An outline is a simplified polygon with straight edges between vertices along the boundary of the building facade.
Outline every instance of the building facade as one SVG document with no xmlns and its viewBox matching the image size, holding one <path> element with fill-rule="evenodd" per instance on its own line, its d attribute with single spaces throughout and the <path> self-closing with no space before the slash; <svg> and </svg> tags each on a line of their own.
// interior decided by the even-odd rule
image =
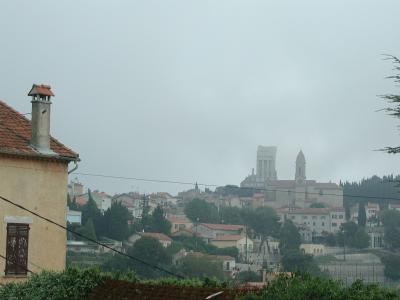
<svg viewBox="0 0 400 300">
<path fill-rule="evenodd" d="M 34 84 L 29 94 L 32 98 L 32 116 L 31 121 L 0 100 L 0 196 L 9 200 L 60 224 L 66 226 L 67 207 L 66 203 L 68 172 L 68 166 L 70 162 L 77 162 L 79 158 L 78 154 L 69 149 L 50 136 L 50 113 L 52 92 L 49 86 Z M 22 209 L 4 201 L 0 201 L 0 252 L 6 259 L 0 258 L 0 283 L 4 282 L 20 280 L 33 272 L 44 270 L 60 271 L 65 269 L 66 263 L 66 231 Z"/>
<path fill-rule="evenodd" d="M 281 223 L 288 219 L 289 219 L 298 227 L 304 241 L 311 241 L 315 237 L 322 236 L 323 233 L 335 233 L 339 231 L 342 224 L 346 222 L 345 217 L 345 212 L 343 208 L 298 208 L 296 209 L 282 208 L 277 210 Z"/>
<path fill-rule="evenodd" d="M 320 183 L 314 180 L 307 180 L 306 173 L 306 160 L 303 152 L 300 151 L 297 156 L 295 165 L 294 180 L 277 180 L 275 176 L 264 177 L 265 172 L 273 173 L 273 170 L 267 169 L 268 171 L 263 170 L 264 166 L 268 166 L 272 165 L 275 169 L 275 164 L 269 160 L 269 163 L 257 161 L 258 165 L 263 171 L 259 172 L 264 176 L 258 176 L 259 173 L 250 175 L 241 183 L 241 187 L 248 188 L 257 188 L 264 191 L 264 205 L 272 207 L 276 209 L 283 207 L 299 207 L 304 208 L 309 207 L 315 203 L 321 203 L 329 207 L 343 207 L 343 189 L 335 183 L 330 182 L 326 183 Z"/>
</svg>

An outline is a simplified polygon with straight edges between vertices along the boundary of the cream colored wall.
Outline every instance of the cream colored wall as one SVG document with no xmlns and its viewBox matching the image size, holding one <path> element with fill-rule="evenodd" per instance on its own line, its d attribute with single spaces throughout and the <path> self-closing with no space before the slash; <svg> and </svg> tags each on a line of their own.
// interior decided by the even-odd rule
<svg viewBox="0 0 400 300">
<path fill-rule="evenodd" d="M 22 159 L 8 158 L 0 156 L 0 195 L 56 222 L 65 226 L 66 222 L 67 168 L 67 163 Z M 4 220 L 5 216 L 14 216 L 18 217 L 25 216 L 31 217 L 33 222 L 30 226 L 28 250 L 28 269 L 35 272 L 40 272 L 41 268 L 49 270 L 64 270 L 66 263 L 66 231 L 5 202 L 0 199 L 0 254 L 6 256 L 6 231 L 7 225 Z M 4 277 L 5 263 L 0 257 L 0 282 L 10 281 Z"/>
</svg>

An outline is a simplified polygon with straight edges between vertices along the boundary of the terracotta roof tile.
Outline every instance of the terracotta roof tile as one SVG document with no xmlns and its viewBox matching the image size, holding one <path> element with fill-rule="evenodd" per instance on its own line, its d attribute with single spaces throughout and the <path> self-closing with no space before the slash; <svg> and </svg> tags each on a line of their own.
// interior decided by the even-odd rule
<svg viewBox="0 0 400 300">
<path fill-rule="evenodd" d="M 51 88 L 49 85 L 39 84 L 41 85 L 35 84 L 34 83 L 31 90 L 28 94 L 28 96 L 39 95 L 50 96 L 54 96 L 53 91 L 52 93 Z"/>
<path fill-rule="evenodd" d="M 0 153 L 29 156 L 45 157 L 46 155 L 41 154 L 36 151 L 30 146 L 31 132 L 31 122 L 21 114 L 0 100 Z M 52 151 L 60 156 L 54 158 L 62 158 L 71 160 L 75 160 L 79 158 L 79 155 L 52 137 L 49 144 Z"/>
<path fill-rule="evenodd" d="M 216 230 L 221 230 L 234 231 L 243 229 L 245 227 L 242 225 L 237 225 L 219 224 L 201 223 L 201 225 L 202 225 L 209 228 L 209 229 Z"/>
</svg>

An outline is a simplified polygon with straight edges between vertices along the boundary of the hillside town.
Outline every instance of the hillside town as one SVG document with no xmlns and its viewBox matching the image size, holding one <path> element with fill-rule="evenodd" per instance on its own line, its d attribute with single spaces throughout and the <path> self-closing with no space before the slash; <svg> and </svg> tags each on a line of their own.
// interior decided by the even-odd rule
<svg viewBox="0 0 400 300">
<path fill-rule="evenodd" d="M 0 204 L 0 300 L 130 300 L 314 300 L 400 300 L 400 125 L 400 42 L 396 28 L 400 27 L 400 1 L 292 1 L 227 0 L 211 1 L 178 0 L 126 1 L 41 1 L 4 1 L 0 7 Z"/>
<path fill-rule="evenodd" d="M 82 213 L 90 198 L 102 214 L 111 209 L 113 204 L 121 204 L 129 213 L 129 225 L 134 226 L 143 223 L 143 218 L 153 215 L 155 210 L 159 209 L 170 226 L 167 231 L 147 231 L 144 227 L 128 236 L 125 240 L 115 240 L 105 237 L 108 243 L 121 250 L 125 251 L 141 238 L 146 237 L 155 239 L 166 249 L 183 238 L 187 240 L 199 240 L 206 245 L 215 246 L 223 255 L 210 254 L 201 247 L 178 247 L 172 257 L 173 264 L 178 264 L 184 257 L 205 258 L 213 262 L 218 262 L 227 276 L 234 278 L 241 272 L 250 271 L 261 275 L 264 271 L 281 272 L 285 270 L 282 264 L 282 254 L 280 250 L 280 236 L 273 233 L 264 236 L 244 220 L 224 219 L 224 213 L 231 211 L 237 212 L 249 210 L 255 211 L 265 208 L 270 209 L 276 216 L 276 222 L 281 225 L 290 220 L 295 226 L 301 239 L 300 250 L 305 254 L 311 255 L 321 261 L 320 267 L 334 278 L 341 278 L 350 283 L 358 279 L 374 282 L 384 282 L 383 266 L 378 257 L 370 253 L 365 254 L 363 249 L 384 249 L 384 227 L 379 223 L 380 204 L 369 202 L 362 207 L 355 205 L 350 209 L 350 215 L 346 216 L 343 200 L 343 186 L 332 182 L 322 183 L 306 178 L 306 161 L 304 153 L 300 150 L 295 161 L 294 180 L 278 180 L 275 167 L 277 147 L 269 147 L 259 146 L 256 155 L 257 171 L 248 177 L 238 186 L 217 187 L 213 192 L 210 188 L 200 189 L 197 183 L 189 190 L 181 192 L 174 196 L 164 192 L 153 193 L 148 195 L 132 192 L 110 195 L 100 191 L 87 189 L 76 177 L 68 186 L 68 197 L 70 205 L 68 209 L 67 220 L 70 225 L 82 226 Z M 367 224 L 363 232 L 366 243 L 354 247 L 349 240 L 346 258 L 346 245 L 339 246 L 332 243 L 332 239 L 341 234 L 346 223 L 358 224 L 358 216 L 361 208 L 364 212 Z M 71 253 L 102 253 L 108 250 L 86 241 L 67 240 L 67 250 Z M 197 217 L 185 215 L 187 208 L 195 202 L 199 203 L 198 210 L 203 209 L 201 205 L 213 208 L 218 216 L 214 224 L 209 220 L 203 220 L 201 214 Z M 392 210 L 400 210 L 400 204 L 389 203 L 387 209 Z M 353 273 L 345 270 L 344 265 L 359 269 Z M 328 263 L 324 257 L 331 259 L 333 263 Z M 343 268 L 343 272 L 338 272 L 339 267 Z M 373 266 L 374 274 L 369 273 Z"/>
</svg>

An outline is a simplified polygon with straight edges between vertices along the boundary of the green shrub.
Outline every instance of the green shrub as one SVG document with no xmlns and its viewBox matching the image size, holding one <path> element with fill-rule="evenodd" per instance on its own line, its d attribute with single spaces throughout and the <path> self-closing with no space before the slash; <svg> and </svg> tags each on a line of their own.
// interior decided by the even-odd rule
<svg viewBox="0 0 400 300">
<path fill-rule="evenodd" d="M 37 275 L 33 275 L 27 282 L 21 283 L 12 283 L 0 288 L 0 299 L 36 300 L 40 300 L 44 299 L 48 300 L 79 299 L 85 299 L 91 291 L 105 280 L 108 276 L 100 273 L 100 271 L 95 269 L 86 269 L 82 270 L 76 269 L 68 269 L 63 272 L 51 272 L 45 271 Z"/>
<path fill-rule="evenodd" d="M 260 300 L 264 299 L 285 300 L 302 300 L 315 299 L 338 300 L 381 300 L 400 299 L 399 294 L 394 291 L 379 287 L 378 285 L 372 284 L 365 284 L 360 281 L 356 281 L 348 288 L 344 287 L 341 282 L 330 279 L 317 277 L 313 277 L 307 274 L 297 274 L 293 276 L 282 275 L 273 281 L 263 290 L 261 295 L 249 295 L 240 299 L 245 300 Z"/>
</svg>

